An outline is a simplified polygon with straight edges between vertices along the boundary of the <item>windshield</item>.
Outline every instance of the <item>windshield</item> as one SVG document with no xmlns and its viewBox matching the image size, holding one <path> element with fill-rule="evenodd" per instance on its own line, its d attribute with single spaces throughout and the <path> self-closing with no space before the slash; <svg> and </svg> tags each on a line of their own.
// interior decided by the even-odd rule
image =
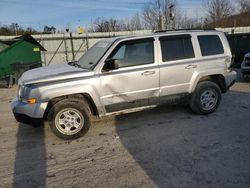
<svg viewBox="0 0 250 188">
<path fill-rule="evenodd" d="M 83 68 L 86 69 L 93 69 L 96 65 L 98 62 L 109 48 L 113 42 L 113 40 L 103 40 L 98 42 L 89 49 L 86 52 L 79 60 L 78 64 Z"/>
<path fill-rule="evenodd" d="M 245 57 L 245 62 L 249 62 L 250 61 L 250 57 Z"/>
</svg>

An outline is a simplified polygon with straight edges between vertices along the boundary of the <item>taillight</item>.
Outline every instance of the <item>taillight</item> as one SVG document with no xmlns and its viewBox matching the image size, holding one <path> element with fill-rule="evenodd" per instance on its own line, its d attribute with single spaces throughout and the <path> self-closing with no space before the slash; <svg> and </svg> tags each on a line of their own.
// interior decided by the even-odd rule
<svg viewBox="0 0 250 188">
<path fill-rule="evenodd" d="M 233 62 L 233 59 L 230 57 L 226 57 L 225 62 L 227 67 L 230 68 Z"/>
</svg>

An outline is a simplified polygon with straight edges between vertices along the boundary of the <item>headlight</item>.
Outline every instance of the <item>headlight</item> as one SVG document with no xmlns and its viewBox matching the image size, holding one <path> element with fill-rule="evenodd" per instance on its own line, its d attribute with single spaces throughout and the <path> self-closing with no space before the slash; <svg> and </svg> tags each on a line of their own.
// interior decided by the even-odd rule
<svg viewBox="0 0 250 188">
<path fill-rule="evenodd" d="M 29 104 L 33 104 L 37 103 L 37 99 L 36 98 L 32 98 L 26 99 L 21 98 L 21 102 Z"/>
<path fill-rule="evenodd" d="M 37 103 L 37 98 L 27 98 L 29 97 L 28 95 L 29 93 L 30 85 L 19 85 L 18 88 L 18 100 L 21 102 L 29 104 L 33 104 Z"/>
<path fill-rule="evenodd" d="M 23 85 L 18 85 L 18 91 L 17 96 L 20 101 L 22 93 Z"/>
</svg>

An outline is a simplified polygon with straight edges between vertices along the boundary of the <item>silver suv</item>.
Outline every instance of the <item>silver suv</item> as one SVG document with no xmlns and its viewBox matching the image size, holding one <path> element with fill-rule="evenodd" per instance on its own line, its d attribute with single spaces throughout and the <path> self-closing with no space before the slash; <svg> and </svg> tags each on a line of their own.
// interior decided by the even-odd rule
<svg viewBox="0 0 250 188">
<path fill-rule="evenodd" d="M 174 103 L 183 101 L 189 104 L 191 109 L 196 113 L 201 114 L 209 114 L 215 111 L 219 105 L 221 100 L 221 93 L 225 93 L 234 83 L 236 78 L 236 73 L 230 69 L 231 63 L 231 52 L 226 38 L 222 32 L 197 30 L 195 31 L 177 31 L 161 32 L 144 36 L 132 36 L 106 39 L 98 42 L 83 55 L 78 61 L 65 64 L 60 64 L 36 69 L 25 72 L 19 80 L 18 92 L 17 97 L 13 100 L 11 105 L 16 121 L 38 125 L 45 120 L 49 120 L 51 129 L 54 133 L 61 138 L 66 139 L 76 138 L 82 136 L 86 133 L 90 126 L 92 117 L 101 117 L 113 113 L 123 112 L 137 110 L 140 108 L 165 103 Z"/>
</svg>

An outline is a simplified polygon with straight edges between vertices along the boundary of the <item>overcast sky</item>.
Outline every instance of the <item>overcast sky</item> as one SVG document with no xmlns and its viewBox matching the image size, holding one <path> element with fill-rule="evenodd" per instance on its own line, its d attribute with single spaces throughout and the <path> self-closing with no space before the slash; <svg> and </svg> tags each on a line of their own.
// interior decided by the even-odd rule
<svg viewBox="0 0 250 188">
<path fill-rule="evenodd" d="M 130 17 L 142 9 L 145 3 L 150 0 L 44 0 L 40 1 L 36 0 L 0 0 L 0 25 L 13 23 L 17 23 L 22 26 L 26 27 L 30 26 L 37 29 L 43 29 L 44 25 L 53 26 L 57 28 L 63 29 L 69 25 L 73 29 L 80 25 L 86 27 L 90 25 L 97 17 L 112 18 L 121 18 Z M 202 16 L 204 11 L 202 8 L 202 0 L 177 0 L 179 6 L 186 15 L 195 17 L 197 16 Z"/>
</svg>

